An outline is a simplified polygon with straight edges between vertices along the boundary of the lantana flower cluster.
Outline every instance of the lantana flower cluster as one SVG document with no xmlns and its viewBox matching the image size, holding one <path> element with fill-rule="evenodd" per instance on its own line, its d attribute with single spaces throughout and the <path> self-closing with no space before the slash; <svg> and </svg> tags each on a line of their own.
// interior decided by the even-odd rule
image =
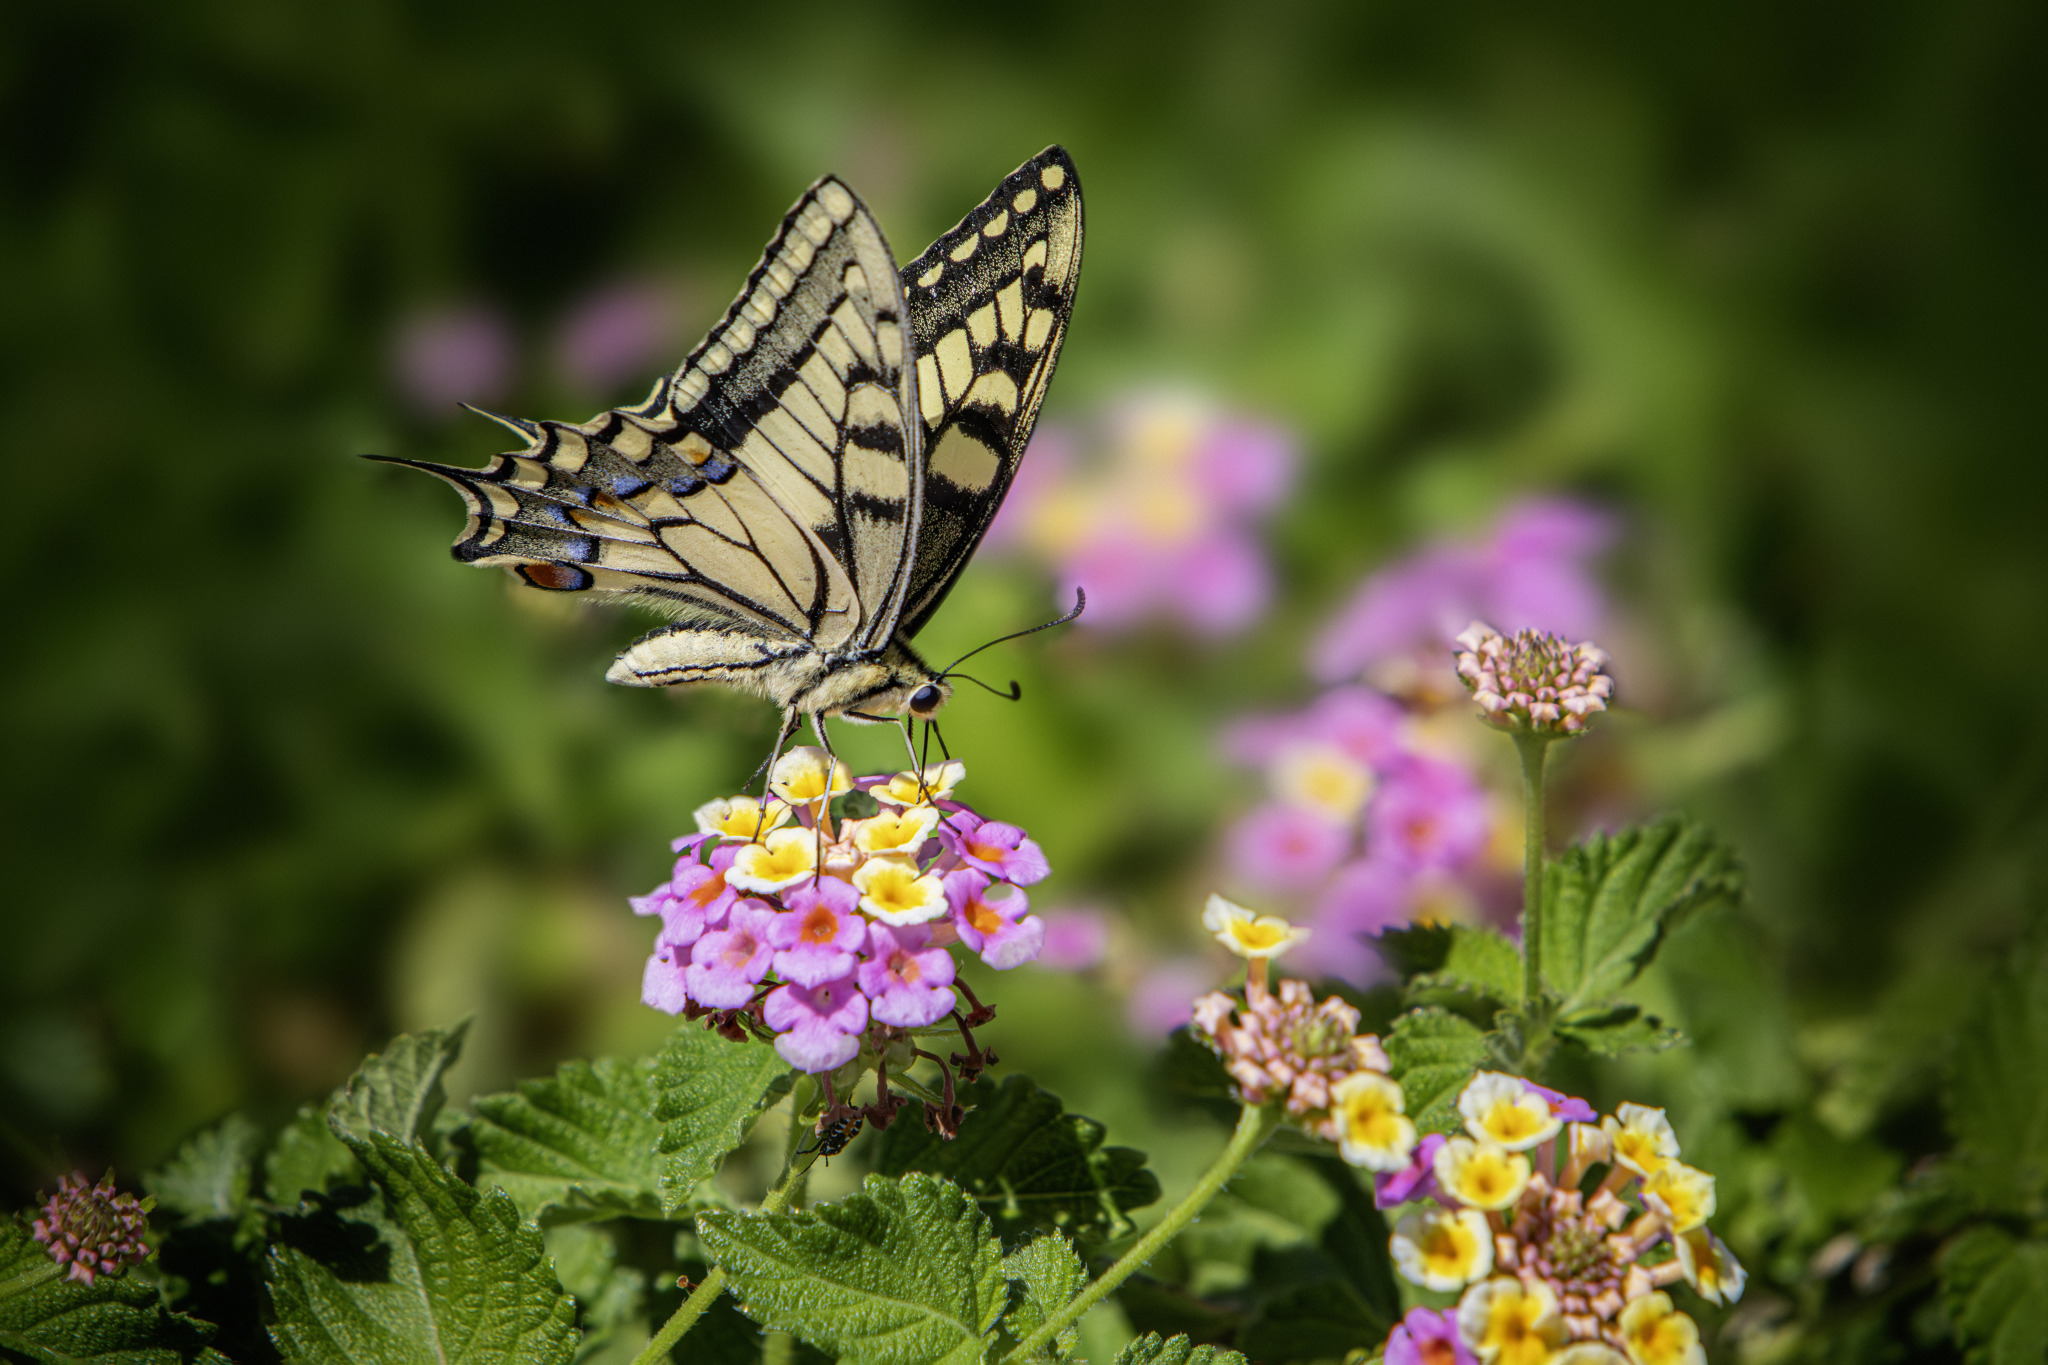
<svg viewBox="0 0 2048 1365">
<path fill-rule="evenodd" d="M 1509 731 L 1565 736 L 1583 731 L 1589 716 L 1604 710 L 1615 684 L 1603 670 L 1607 663 L 1606 653 L 1589 642 L 1573 643 L 1561 636 L 1525 629 L 1506 637 L 1483 622 L 1474 621 L 1457 638 L 1456 670 L 1489 724 Z"/>
<path fill-rule="evenodd" d="M 1743 1292 L 1745 1271 L 1706 1225 L 1715 1208 L 1714 1178 L 1680 1161 L 1680 1146 L 1663 1110 L 1626 1103 L 1604 1118 L 1583 1101 L 1506 1074 L 1480 1071 L 1458 1097 L 1465 1133 L 1423 1138 L 1404 1167 L 1376 1178 L 1380 1206 L 1414 1203 L 1392 1233 L 1391 1255 L 1402 1276 L 1429 1290 L 1462 1293 L 1455 1309 L 1414 1311 L 1388 1344 L 1387 1362 L 1430 1360 L 1415 1342 L 1453 1339 L 1466 1354 L 1438 1358 L 1533 1365 L 1581 1365 L 1626 1361 L 1638 1365 L 1705 1365 L 1697 1326 L 1663 1291 L 1681 1279 L 1711 1303 L 1733 1303 Z M 1608 1170 L 1589 1195 L 1581 1186 L 1599 1165 Z"/>
<path fill-rule="evenodd" d="M 149 1203 L 117 1192 L 111 1171 L 96 1185 L 90 1184 L 82 1171 L 59 1177 L 57 1190 L 45 1203 L 41 1215 L 32 1224 L 34 1240 L 44 1245 L 53 1261 L 68 1268 L 68 1279 L 91 1286 L 99 1275 L 117 1275 L 148 1258 L 151 1250 L 145 1240 Z"/>
<path fill-rule="evenodd" d="M 1299 712 L 1240 718 L 1225 731 L 1222 744 L 1230 759 L 1263 771 L 1268 796 L 1228 829 L 1224 847 L 1232 884 L 1258 896 L 1282 898 L 1316 930 L 1313 971 L 1367 984 L 1384 970 L 1363 937 L 1410 922 L 1484 920 L 1511 908 L 1520 867 L 1520 813 L 1512 795 L 1495 790 L 1460 706 L 1459 678 L 1449 665 L 1455 633 L 1480 615 L 1518 629 L 1535 626 L 1583 634 L 1600 626 L 1605 602 L 1588 566 L 1613 535 L 1608 517 L 1582 504 L 1545 499 L 1511 506 L 1482 543 L 1436 542 L 1369 578 L 1311 651 L 1310 672 L 1332 686 Z"/>
<path fill-rule="evenodd" d="M 1160 617 L 1212 638 L 1233 635 L 1257 621 L 1271 597 L 1272 575 L 1258 527 L 1291 489 L 1296 463 L 1293 437 L 1274 425 L 1230 412 L 1193 393 L 1149 392 L 1130 395 L 1087 427 L 1041 427 L 988 539 L 988 549 L 1020 548 L 1047 562 L 1061 577 L 1063 601 L 1082 589 L 1088 601 L 1083 628 L 1117 632 Z"/>
<path fill-rule="evenodd" d="M 1268 988 L 1267 963 L 1307 938 L 1307 932 L 1278 917 L 1256 915 L 1218 895 L 1210 897 L 1203 922 L 1221 944 L 1250 963 L 1243 998 L 1217 990 L 1194 1001 L 1193 1026 L 1197 1036 L 1220 1056 L 1243 1104 L 1282 1103 L 1290 1122 L 1308 1133 L 1337 1144 L 1346 1162 L 1377 1172 L 1399 1171 L 1409 1164 L 1418 1138 L 1400 1086 L 1391 1078 L 1389 1061 L 1376 1035 L 1358 1033 L 1359 1012 L 1337 995 L 1317 1002 L 1305 982 L 1283 978 L 1275 991 Z"/>
<path fill-rule="evenodd" d="M 768 800 L 739 796 L 712 801 L 695 812 L 699 831 L 674 842 L 678 857 L 671 879 L 631 903 L 636 913 L 659 917 L 662 927 L 644 971 L 642 999 L 659 1010 L 709 1021 L 731 1037 L 747 1031 L 770 1037 L 782 1058 L 806 1073 L 830 1072 L 855 1059 L 866 1036 L 882 1047 L 900 1032 L 935 1025 L 953 1015 L 974 1057 L 981 1056 L 966 1029 L 990 1016 L 956 975 L 952 947 L 960 944 L 1000 971 L 1035 959 L 1045 934 L 1024 890 L 1050 871 L 1040 847 L 1017 826 L 985 819 L 951 796 L 966 772 L 958 761 L 856 781 L 821 748 L 799 748 L 781 756 L 770 773 Z M 834 819 L 834 808 L 857 790 L 872 800 L 874 814 Z M 969 1014 L 956 1014 L 958 996 L 968 999 Z"/>
</svg>

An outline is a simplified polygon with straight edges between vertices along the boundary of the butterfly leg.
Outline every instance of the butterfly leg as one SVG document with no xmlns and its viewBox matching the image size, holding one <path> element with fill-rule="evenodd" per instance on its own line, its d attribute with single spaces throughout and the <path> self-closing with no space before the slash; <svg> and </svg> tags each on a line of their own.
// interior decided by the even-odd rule
<svg viewBox="0 0 2048 1365">
<path fill-rule="evenodd" d="M 825 791 L 820 801 L 817 822 L 817 839 L 816 860 L 818 871 L 821 876 L 825 859 L 826 827 L 829 822 L 833 783 L 841 763 L 832 747 L 824 725 L 824 713 L 812 711 L 808 717 L 813 730 L 828 758 Z"/>
<path fill-rule="evenodd" d="M 801 722 L 801 713 L 789 708 L 785 713 L 777 738 L 769 756 L 755 771 L 748 783 L 755 777 L 762 778 L 764 783 L 760 801 L 765 809 L 768 800 L 774 765 Z"/>
</svg>

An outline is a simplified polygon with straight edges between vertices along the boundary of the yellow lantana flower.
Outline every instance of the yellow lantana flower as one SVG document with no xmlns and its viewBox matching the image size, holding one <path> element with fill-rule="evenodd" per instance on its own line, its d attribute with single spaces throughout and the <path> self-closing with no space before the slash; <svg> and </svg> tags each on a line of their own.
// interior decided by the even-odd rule
<svg viewBox="0 0 2048 1365">
<path fill-rule="evenodd" d="M 1346 1078 L 1331 1091 L 1331 1109 L 1337 1126 L 1341 1154 L 1348 1163 L 1377 1172 L 1391 1172 L 1407 1167 L 1418 1139 L 1414 1123 L 1405 1116 L 1405 1098 L 1401 1086 L 1388 1077 L 1371 1071 L 1358 1071 Z"/>
<path fill-rule="evenodd" d="M 719 798 L 698 807 L 694 814 L 696 825 L 700 832 L 743 841 L 754 841 L 787 823 L 792 815 L 791 808 L 779 801 L 762 802 L 751 796 L 742 795 L 729 798 Z"/>
<path fill-rule="evenodd" d="M 914 865 L 891 858 L 875 858 L 867 861 L 854 873 L 853 884 L 861 893 L 860 907 L 875 918 L 897 927 L 926 922 L 946 913 L 948 906 L 940 877 L 920 873 Z"/>
<path fill-rule="evenodd" d="M 813 806 L 852 789 L 852 777 L 845 764 L 836 762 L 822 747 L 802 746 L 788 751 L 777 760 L 770 774 L 770 790 L 792 806 Z"/>
<path fill-rule="evenodd" d="M 1293 926 L 1285 919 L 1275 916 L 1259 916 L 1219 895 L 1209 896 L 1202 922 L 1225 947 L 1238 956 L 1252 959 L 1276 957 L 1307 938 L 1309 930 Z"/>
<path fill-rule="evenodd" d="M 1459 1333 L 1487 1365 L 1548 1365 L 1563 1337 L 1563 1325 L 1555 1292 L 1545 1283 L 1502 1275 L 1475 1285 L 1464 1294 L 1456 1310 Z"/>
<path fill-rule="evenodd" d="M 965 778 L 965 764 L 957 760 L 927 765 L 919 772 L 907 771 L 899 772 L 886 781 L 869 788 L 869 794 L 880 804 L 888 806 L 911 807 L 951 798 L 954 787 Z"/>
<path fill-rule="evenodd" d="M 1652 1292 L 1629 1303 L 1622 1311 L 1618 1324 L 1630 1360 L 1636 1365 L 1705 1365 L 1706 1358 L 1696 1325 L 1689 1316 L 1675 1311 L 1669 1296 L 1661 1292 Z"/>
<path fill-rule="evenodd" d="M 725 876 L 728 885 L 744 891 L 771 893 L 791 887 L 817 874 L 817 836 L 814 831 L 798 828 L 784 828 L 769 833 L 763 842 L 747 844 L 740 849 Z"/>
<path fill-rule="evenodd" d="M 1712 1216 L 1716 1206 L 1715 1179 L 1710 1174 L 1672 1160 L 1643 1182 L 1642 1195 L 1645 1203 L 1666 1219 L 1674 1233 L 1684 1234 L 1700 1227 Z"/>
<path fill-rule="evenodd" d="M 932 806 L 915 806 L 899 809 L 885 809 L 855 826 L 852 841 L 863 852 L 873 856 L 914 857 L 937 825 L 940 812 Z"/>
<path fill-rule="evenodd" d="M 1675 1236 L 1674 1247 L 1677 1261 L 1686 1280 L 1702 1297 L 1715 1304 L 1732 1303 L 1740 1301 L 1746 1282 L 1746 1272 L 1722 1242 L 1703 1226 Z"/>
<path fill-rule="evenodd" d="M 1603 1120 L 1602 1126 L 1611 1141 L 1615 1163 L 1646 1179 L 1680 1154 L 1679 1143 L 1663 1109 L 1627 1103 L 1618 1106 L 1614 1115 Z"/>
<path fill-rule="evenodd" d="M 1528 1158 L 1496 1144 L 1476 1142 L 1467 1137 L 1454 1136 L 1439 1148 L 1434 1159 L 1434 1175 L 1445 1192 L 1460 1202 L 1477 1209 L 1494 1210 L 1506 1209 L 1518 1201 L 1527 1187 L 1532 1173 Z"/>
<path fill-rule="evenodd" d="M 1268 778 L 1276 795 L 1291 804 L 1313 810 L 1340 824 L 1355 818 L 1373 793 L 1374 784 L 1373 772 L 1341 749 L 1328 745 L 1296 745 L 1283 750 L 1272 763 Z"/>
<path fill-rule="evenodd" d="M 1555 1136 L 1562 1128 L 1562 1120 L 1553 1115 L 1545 1099 L 1527 1088 L 1517 1077 L 1481 1070 L 1459 1095 L 1458 1108 L 1472 1137 L 1483 1142 L 1492 1142 L 1511 1151 L 1526 1151 Z"/>
<path fill-rule="evenodd" d="M 1494 1264 L 1494 1240 L 1484 1214 L 1472 1208 L 1455 1212 L 1434 1208 L 1412 1210 L 1401 1219 L 1390 1241 L 1390 1252 L 1401 1273 L 1412 1283 L 1441 1293 L 1458 1290 L 1490 1274 Z"/>
</svg>

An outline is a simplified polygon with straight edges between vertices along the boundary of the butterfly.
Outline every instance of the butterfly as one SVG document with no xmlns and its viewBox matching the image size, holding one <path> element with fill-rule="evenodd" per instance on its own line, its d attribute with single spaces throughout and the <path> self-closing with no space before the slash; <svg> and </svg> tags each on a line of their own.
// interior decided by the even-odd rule
<svg viewBox="0 0 2048 1365">
<path fill-rule="evenodd" d="M 952 694 L 947 675 L 930 667 L 909 644 L 942 603 L 992 522 L 1024 453 L 1068 329 L 1080 267 L 1083 219 L 1080 183 L 1065 149 L 1052 145 L 1010 174 L 985 201 L 899 272 L 876 218 L 838 178 L 821 178 L 797 201 L 723 320 L 639 406 L 611 409 L 584 423 L 534 422 L 486 413 L 528 443 L 478 469 L 377 456 L 443 478 L 462 495 L 470 517 L 452 552 L 459 562 L 505 568 L 531 588 L 638 602 L 673 618 L 621 651 L 606 676 L 628 686 L 716 683 L 775 702 L 784 712 L 776 753 L 805 718 L 825 744 L 824 717 L 869 722 L 931 720 Z"/>
</svg>

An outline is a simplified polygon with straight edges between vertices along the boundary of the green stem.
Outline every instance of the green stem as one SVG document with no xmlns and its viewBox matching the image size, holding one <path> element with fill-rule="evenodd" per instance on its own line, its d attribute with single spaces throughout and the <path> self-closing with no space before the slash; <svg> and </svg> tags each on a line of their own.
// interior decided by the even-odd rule
<svg viewBox="0 0 2048 1365">
<path fill-rule="evenodd" d="M 758 1212 L 779 1213 L 802 1191 L 809 1167 L 817 1158 L 816 1150 L 797 1155 L 805 1120 L 813 1116 L 821 1096 L 815 1082 L 805 1075 L 799 1079 L 792 1103 L 791 1129 L 785 1166 L 775 1186 L 764 1196 Z M 687 1299 L 634 1359 L 633 1365 L 658 1365 L 722 1293 L 729 1279 L 721 1266 L 713 1266 Z"/>
<path fill-rule="evenodd" d="M 1535 1001 L 1542 995 L 1543 981 L 1541 964 L 1545 830 L 1544 776 L 1545 756 L 1551 736 L 1539 734 L 1517 734 L 1515 740 L 1521 762 L 1525 793 L 1525 866 L 1522 935 L 1524 975 L 1522 993 L 1524 1005 Z"/>
<path fill-rule="evenodd" d="M 1028 1361 L 1070 1324 L 1076 1321 L 1168 1244 L 1206 1207 L 1280 1123 L 1283 1114 L 1279 1105 L 1259 1107 L 1245 1106 L 1227 1148 L 1191 1191 L 1102 1275 L 1052 1315 L 1003 1359 L 1002 1365 Z"/>
</svg>

